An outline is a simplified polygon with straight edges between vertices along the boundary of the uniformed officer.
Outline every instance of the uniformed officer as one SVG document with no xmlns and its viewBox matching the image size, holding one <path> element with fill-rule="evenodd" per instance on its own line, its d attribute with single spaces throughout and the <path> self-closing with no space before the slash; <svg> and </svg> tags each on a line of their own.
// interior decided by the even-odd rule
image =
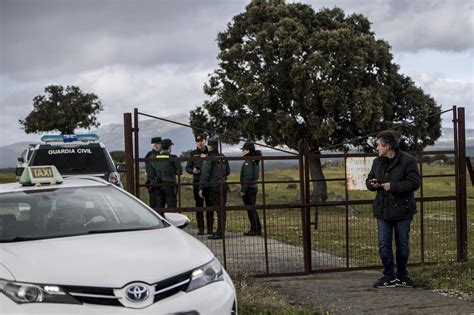
<svg viewBox="0 0 474 315">
<path fill-rule="evenodd" d="M 150 162 L 145 162 L 145 168 L 147 179 L 146 184 L 148 189 L 149 195 L 149 204 L 151 208 L 155 208 L 156 206 L 158 191 L 158 189 L 153 189 L 152 187 L 153 183 L 153 179 L 155 174 L 154 170 Z M 154 137 L 151 140 L 152 148 L 153 149 L 146 154 L 145 158 L 156 158 L 156 156 L 160 154 L 161 148 L 161 137 Z"/>
<path fill-rule="evenodd" d="M 256 197 L 258 190 L 257 182 L 259 177 L 259 160 L 246 159 L 242 165 L 240 174 L 241 194 L 244 205 L 256 205 Z M 261 231 L 262 229 L 258 213 L 255 209 L 247 210 L 250 226 L 250 230 L 244 233 L 245 236 L 251 236 L 262 235 Z M 255 149 L 254 143 L 246 142 L 241 149 L 244 157 L 261 156 L 261 151 Z"/>
<path fill-rule="evenodd" d="M 157 198 L 156 208 L 166 208 L 164 207 L 174 208 L 177 206 L 176 191 L 176 175 L 182 175 L 182 169 L 181 164 L 177 161 L 169 161 L 169 158 L 178 156 L 171 154 L 173 142 L 169 139 L 163 139 L 161 142 L 161 149 L 160 154 L 155 157 L 161 161 L 151 162 L 154 173 L 153 178 L 155 182 L 159 183 Z"/>
<path fill-rule="evenodd" d="M 205 198 L 201 198 L 199 195 L 199 183 L 202 169 L 203 161 L 201 160 L 194 160 L 192 161 L 188 161 L 186 165 L 186 172 L 193 175 L 193 191 L 195 203 L 196 207 L 202 207 L 204 204 Z M 205 143 L 205 139 L 202 135 L 198 135 L 195 137 L 196 145 L 196 149 L 190 152 L 190 157 L 206 157 L 208 153 L 208 149 Z M 204 217 L 203 212 L 197 210 L 196 215 L 198 227 L 198 235 L 203 235 L 205 227 L 204 222 Z M 213 232 L 214 211 L 206 211 L 207 234 L 212 234 Z M 207 207 L 210 205 L 206 203 Z"/>
<path fill-rule="evenodd" d="M 199 189 L 199 194 L 201 198 L 206 197 L 206 204 L 210 206 L 225 206 L 227 190 L 226 178 L 230 173 L 230 168 L 227 160 L 223 161 L 214 160 L 212 161 L 208 160 L 203 162 L 202 170 L 200 178 Z M 225 209 L 221 209 L 218 213 L 218 224 L 217 231 L 212 235 L 207 238 L 211 239 L 221 239 L 224 231 L 226 218 Z M 208 157 L 216 157 L 220 156 L 223 157 L 224 155 L 219 153 L 218 148 L 218 140 L 208 140 Z"/>
</svg>

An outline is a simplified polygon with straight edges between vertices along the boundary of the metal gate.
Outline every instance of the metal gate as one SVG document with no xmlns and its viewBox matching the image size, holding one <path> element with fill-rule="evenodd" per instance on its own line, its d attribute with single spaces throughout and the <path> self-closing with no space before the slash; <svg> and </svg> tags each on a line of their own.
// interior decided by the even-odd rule
<svg viewBox="0 0 474 315">
<path fill-rule="evenodd" d="M 376 220 L 372 216 L 371 206 L 374 196 L 369 193 L 348 191 L 347 160 L 356 157 L 370 157 L 376 154 L 351 153 L 310 155 L 307 143 L 304 139 L 299 142 L 299 153 L 274 156 L 252 157 L 260 162 L 259 197 L 256 206 L 243 206 L 233 187 L 238 187 L 239 181 L 233 176 L 225 183 L 219 183 L 229 187 L 227 204 L 216 207 L 195 207 L 191 192 L 193 183 L 185 176 L 178 176 L 177 186 L 178 194 L 178 208 L 167 208 L 165 212 L 185 212 L 192 220 L 196 211 L 226 211 L 227 222 L 223 240 L 208 240 L 206 236 L 197 235 L 197 230 L 193 224 L 186 231 L 204 242 L 215 254 L 229 271 L 243 271 L 259 276 L 294 275 L 347 270 L 380 268 L 377 240 Z M 468 231 L 466 179 L 466 153 L 464 108 L 453 107 L 452 111 L 454 148 L 448 150 L 408 152 L 418 159 L 421 178 L 421 185 L 416 195 L 418 213 L 414 217 L 410 238 L 410 265 L 414 265 L 442 261 L 466 260 L 467 254 L 468 232 L 472 240 L 473 228 Z M 147 200 L 144 172 L 140 166 L 147 162 L 158 162 L 158 159 L 147 159 L 139 157 L 139 116 L 164 119 L 140 112 L 136 108 L 133 114 L 124 113 L 125 154 L 127 167 L 126 190 L 143 199 Z M 330 161 L 326 164 L 324 181 L 336 194 L 324 202 L 311 202 L 311 184 L 317 181 L 310 179 L 309 161 L 312 157 Z M 258 209 L 263 227 L 263 235 L 255 237 L 244 236 L 248 223 L 246 210 Z M 449 156 L 452 163 L 436 169 L 426 162 L 429 157 Z M 280 172 L 271 168 L 276 162 L 294 165 L 291 172 Z M 241 164 L 245 159 L 241 156 L 220 158 L 203 158 L 204 160 L 223 159 L 235 164 Z M 199 159 L 190 157 L 170 159 L 184 162 Z"/>
</svg>

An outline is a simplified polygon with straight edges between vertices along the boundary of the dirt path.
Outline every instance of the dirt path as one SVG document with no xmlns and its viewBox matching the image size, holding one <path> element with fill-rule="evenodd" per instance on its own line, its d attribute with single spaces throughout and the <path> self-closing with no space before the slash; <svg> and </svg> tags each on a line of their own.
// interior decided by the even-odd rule
<svg viewBox="0 0 474 315">
<path fill-rule="evenodd" d="M 420 288 L 395 288 L 377 289 L 372 287 L 372 283 L 381 275 L 377 271 L 354 271 L 347 272 L 319 274 L 301 277 L 288 277 L 257 279 L 257 283 L 264 283 L 276 291 L 286 296 L 297 304 L 313 310 L 317 310 L 325 314 L 429 314 L 474 314 L 474 302 L 463 301 L 455 297 L 447 297 L 431 291 Z"/>
</svg>

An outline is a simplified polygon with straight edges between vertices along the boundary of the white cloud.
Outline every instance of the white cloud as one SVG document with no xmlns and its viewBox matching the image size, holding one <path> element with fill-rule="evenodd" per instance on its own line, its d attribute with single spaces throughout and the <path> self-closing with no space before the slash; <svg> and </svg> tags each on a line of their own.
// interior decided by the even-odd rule
<svg viewBox="0 0 474 315">
<path fill-rule="evenodd" d="M 187 113 L 193 108 L 201 104 L 206 98 L 202 90 L 203 83 L 212 69 L 202 69 L 198 68 L 185 70 L 178 66 L 158 66 L 146 69 L 133 69 L 123 66 L 116 66 L 80 74 L 76 83 L 85 90 L 95 92 L 103 101 L 105 110 L 99 117 L 104 124 L 121 121 L 123 111 L 132 112 L 134 107 L 138 107 L 140 111 L 162 117 L 182 113 Z"/>
<path fill-rule="evenodd" d="M 442 73 L 430 73 L 414 72 L 410 74 L 411 78 L 415 81 L 418 86 L 422 87 L 425 92 L 429 94 L 441 105 L 443 110 L 448 110 L 454 106 L 461 107 L 465 107 L 466 117 L 466 128 L 470 129 L 474 128 L 474 80 L 463 80 L 446 78 Z M 443 126 L 448 127 L 452 127 L 452 113 L 443 114 Z"/>
<path fill-rule="evenodd" d="M 417 51 L 425 49 L 431 49 L 445 51 L 460 51 L 474 48 L 474 1 L 464 0 L 373 0 L 369 1 L 353 0 L 311 0 L 306 2 L 310 3 L 316 11 L 325 6 L 330 8 L 337 6 L 345 10 L 346 14 L 357 13 L 365 15 L 369 20 L 377 38 L 382 38 L 389 42 L 394 51 Z"/>
<path fill-rule="evenodd" d="M 122 122 L 124 112 L 131 112 L 135 106 L 144 112 L 159 116 L 185 113 L 201 104 L 205 98 L 202 87 L 217 64 L 217 46 L 215 40 L 218 32 L 223 31 L 233 16 L 243 12 L 248 0 L 219 1 L 213 0 L 190 1 L 186 0 L 82 0 L 73 1 L 52 0 L 0 0 L 0 97 L 2 132 L 0 138 L 0 145 L 38 137 L 25 135 L 19 127 L 18 119 L 23 118 L 31 111 L 33 97 L 43 93 L 44 87 L 50 84 L 77 85 L 86 92 L 95 92 L 102 100 L 106 110 L 98 116 L 102 125 Z M 453 0 L 448 1 L 434 0 L 301 0 L 311 4 L 316 11 L 323 7 L 340 6 L 348 14 L 354 12 L 363 14 L 369 18 L 377 38 L 384 38 L 392 45 L 397 62 L 402 66 L 402 72 L 410 76 L 427 92 L 446 108 L 454 104 L 466 107 L 468 126 L 474 128 L 473 92 L 474 70 L 473 1 Z"/>
</svg>

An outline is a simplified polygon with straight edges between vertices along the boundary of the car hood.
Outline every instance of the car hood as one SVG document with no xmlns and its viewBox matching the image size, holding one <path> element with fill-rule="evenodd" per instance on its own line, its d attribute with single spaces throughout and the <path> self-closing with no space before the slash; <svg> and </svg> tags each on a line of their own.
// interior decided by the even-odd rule
<svg viewBox="0 0 474 315">
<path fill-rule="evenodd" d="M 10 270 L 16 281 L 25 282 L 64 285 L 97 286 L 119 288 L 130 282 L 141 281 L 151 284 L 178 274 L 189 271 L 210 261 L 213 257 L 212 252 L 200 242 L 185 232 L 174 227 L 161 228 L 163 229 L 86 235 L 33 241 L 0 244 L 0 262 Z"/>
</svg>

